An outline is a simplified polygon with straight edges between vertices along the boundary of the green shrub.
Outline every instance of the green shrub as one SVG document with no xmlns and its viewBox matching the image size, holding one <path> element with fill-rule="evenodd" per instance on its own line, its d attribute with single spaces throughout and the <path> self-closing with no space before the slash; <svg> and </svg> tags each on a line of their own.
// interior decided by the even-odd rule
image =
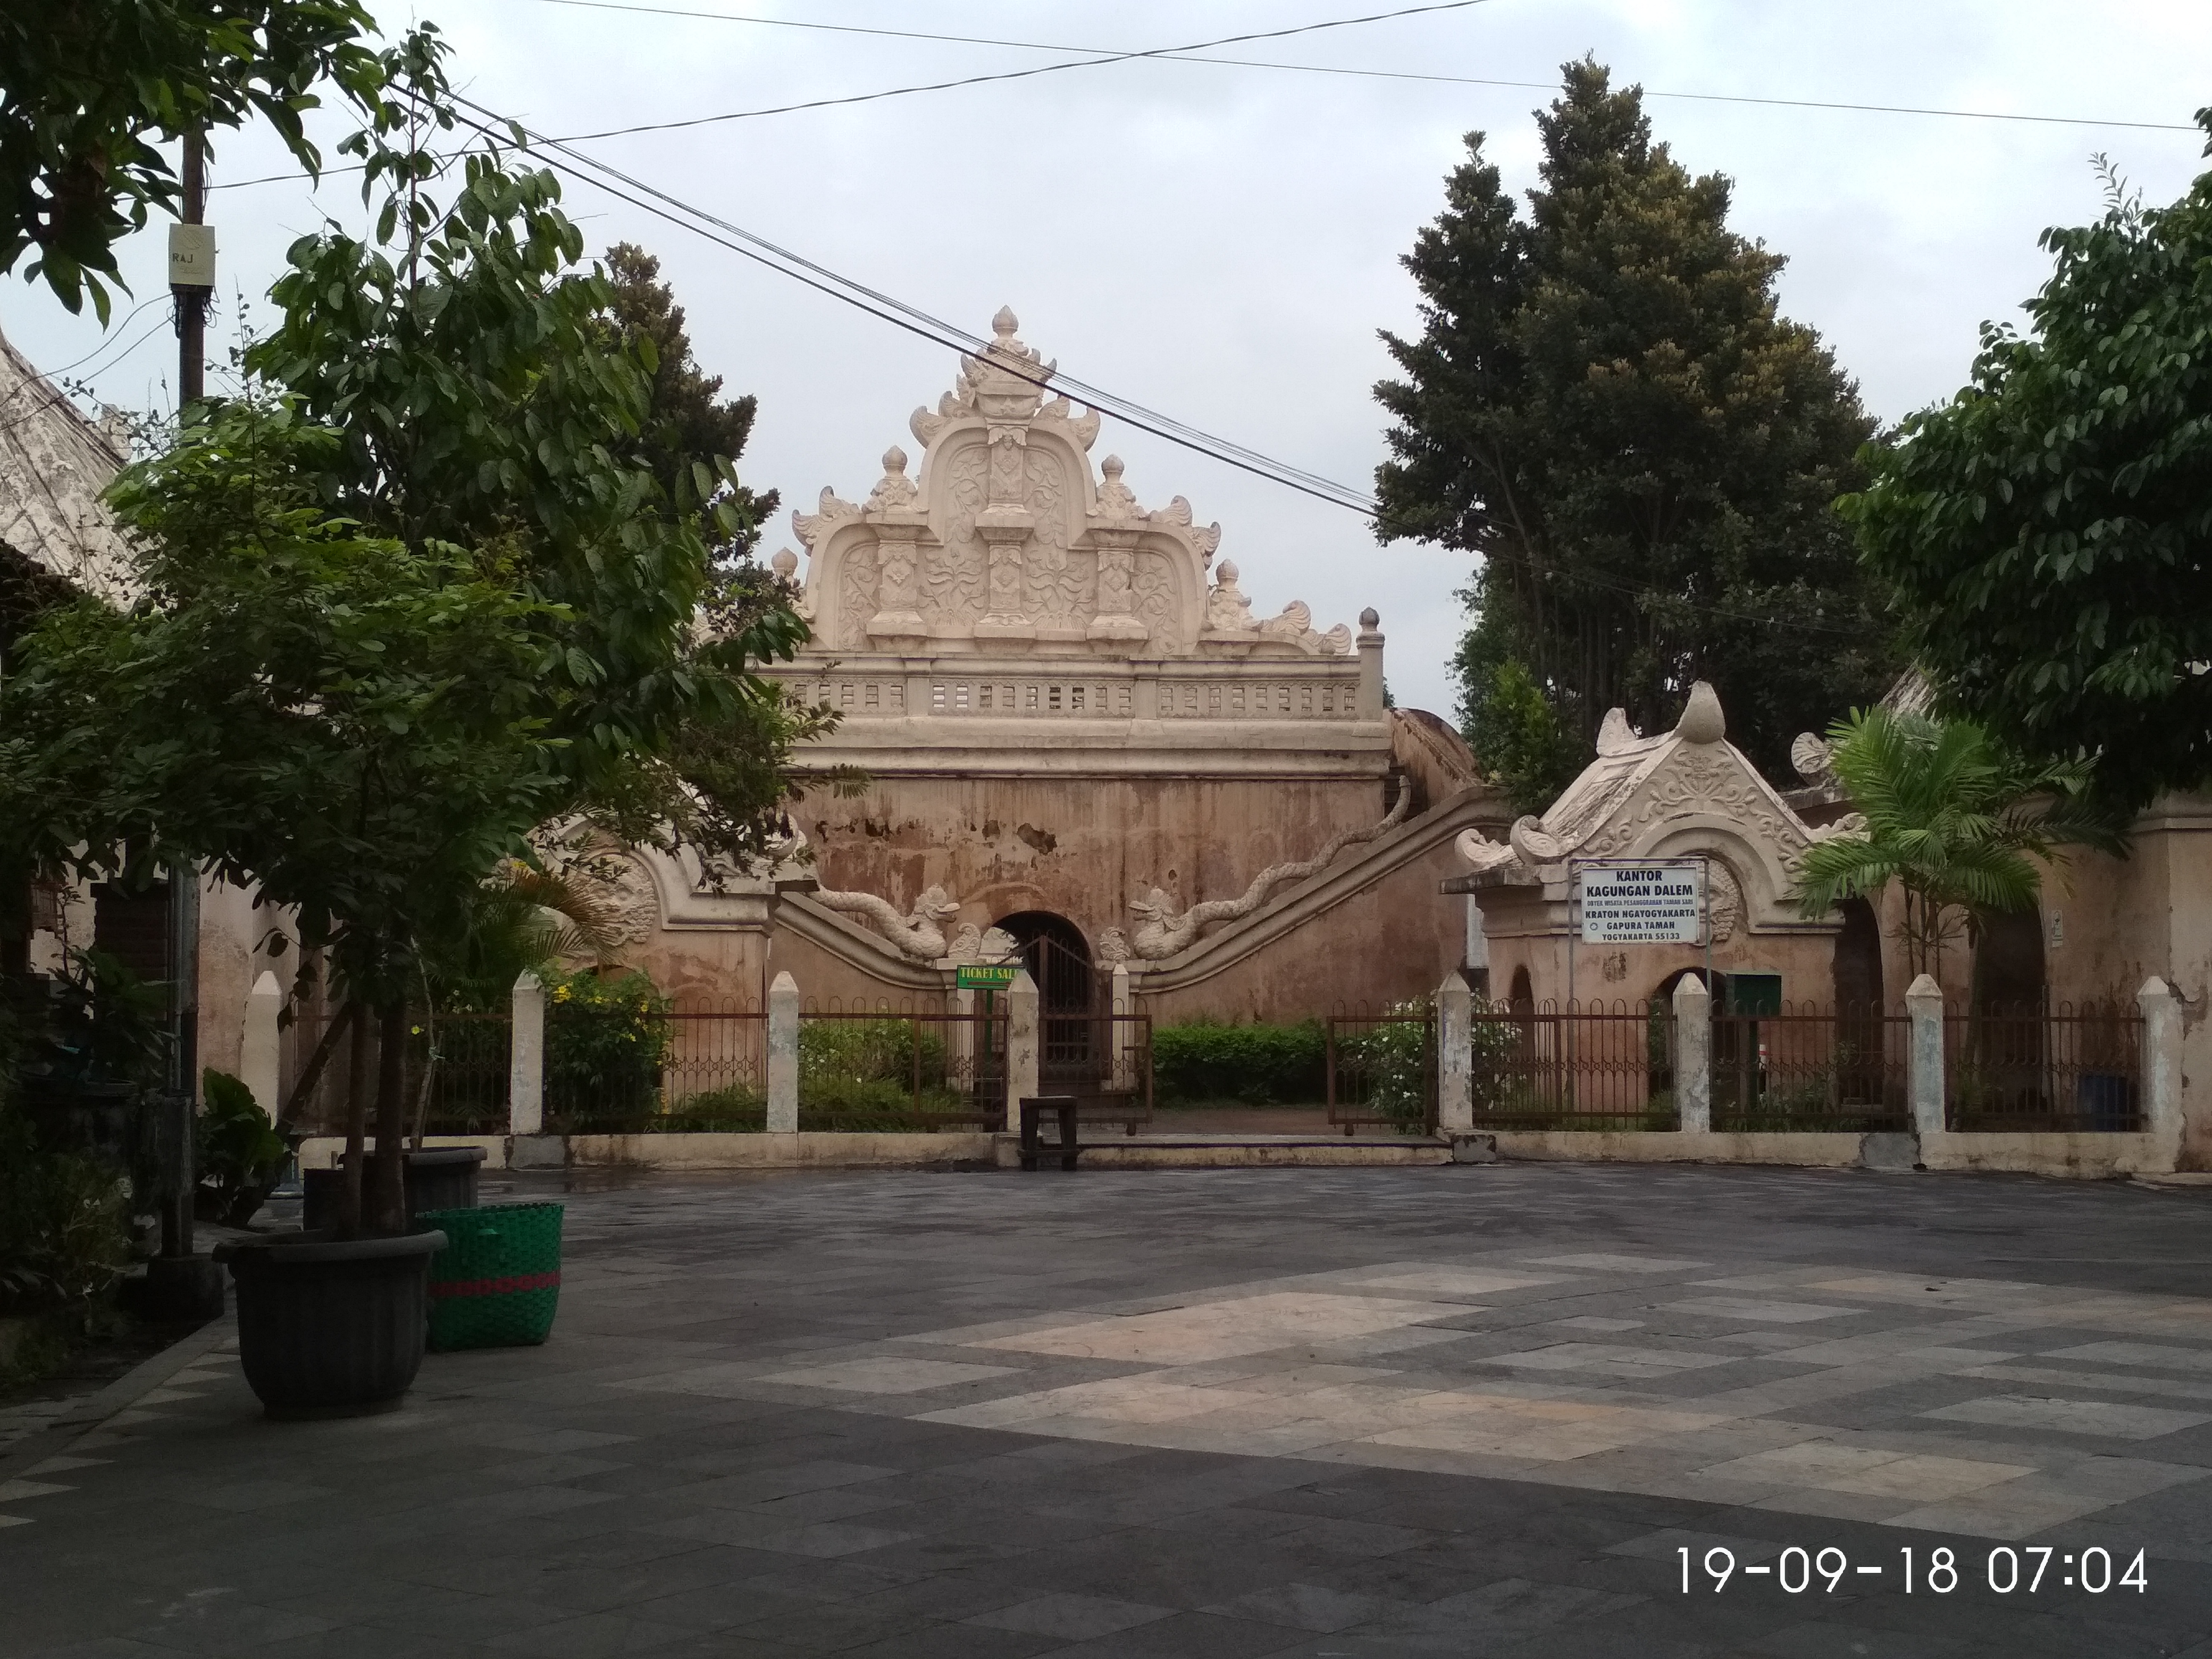
<svg viewBox="0 0 2212 1659">
<path fill-rule="evenodd" d="M 11 1107 L 0 1103 L 0 1314 L 64 1310 L 73 1317 L 88 1316 L 92 1305 L 120 1279 L 129 1261 L 129 1182 L 114 1167 L 92 1156 L 43 1148 L 29 1121 Z"/>
<path fill-rule="evenodd" d="M 811 1018 L 801 1021 L 799 1048 L 799 1085 L 802 1103 L 825 1090 L 839 1090 L 853 1085 L 882 1083 L 900 1085 L 902 1098 L 910 1098 L 916 1061 L 917 1036 L 915 1021 L 893 1018 L 862 1019 Z M 943 1086 L 946 1073 L 946 1049 L 941 1035 L 927 1029 L 919 1034 L 921 1080 L 924 1089 Z"/>
<path fill-rule="evenodd" d="M 1431 1042 L 1434 1026 L 1423 1018 L 1402 1018 L 1374 1024 L 1339 1040 L 1338 1058 L 1339 1073 L 1351 1073 L 1356 1081 L 1346 1090 L 1369 1112 L 1388 1120 L 1405 1130 L 1419 1130 L 1427 1124 L 1432 1083 Z M 1432 1006 L 1424 999 L 1392 1005 L 1385 1012 L 1395 1016 L 1427 1016 Z"/>
<path fill-rule="evenodd" d="M 548 1108 L 575 1119 L 649 1113 L 658 1102 L 663 1064 L 671 1039 L 670 1004 L 646 975 L 633 971 L 605 977 L 588 969 L 554 980 L 549 988 L 545 1039 L 544 1085 Z"/>
<path fill-rule="evenodd" d="M 213 1218 L 242 1227 L 259 1206 L 288 1152 L 288 1146 L 246 1085 L 239 1079 L 208 1067 L 203 1073 L 201 1110 L 195 1121 L 195 1168 Z"/>
<path fill-rule="evenodd" d="M 1252 1105 L 1315 1103 L 1326 1098 L 1326 1036 L 1319 1019 L 1289 1025 L 1265 1024 L 1229 1024 L 1207 1018 L 1155 1029 L 1152 1037 L 1155 1098 L 1164 1106 L 1234 1099 Z"/>
</svg>

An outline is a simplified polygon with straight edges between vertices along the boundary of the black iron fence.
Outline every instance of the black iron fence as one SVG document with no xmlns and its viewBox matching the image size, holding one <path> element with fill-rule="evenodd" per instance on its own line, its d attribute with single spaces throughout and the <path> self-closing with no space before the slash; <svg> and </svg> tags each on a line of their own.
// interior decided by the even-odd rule
<svg viewBox="0 0 2212 1659">
<path fill-rule="evenodd" d="M 1471 1067 L 1474 1123 L 1480 1128 L 1601 1131 L 1670 1130 L 1677 1127 L 1673 1014 L 1663 1003 L 1600 1001 L 1586 1004 L 1478 1005 L 1473 1023 Z"/>
<path fill-rule="evenodd" d="M 1911 1129 L 1907 1073 L 1911 1023 L 1902 1012 L 1886 1012 L 1877 1006 L 1825 1007 L 1785 1002 L 1777 1015 L 1715 1017 L 1711 1041 L 1711 1123 L 1715 1130 L 1868 1132 Z"/>
<path fill-rule="evenodd" d="M 1039 1092 L 1045 1096 L 1073 1096 L 1082 1121 L 1118 1124 L 1131 1136 L 1152 1120 L 1154 1102 L 1151 1016 L 1146 1014 L 1097 1013 L 1048 1015 L 1040 1021 Z"/>
<path fill-rule="evenodd" d="M 969 1012 L 947 1011 L 938 1000 L 913 1004 L 813 1007 L 802 1011 L 799 1033 L 799 1123 L 801 1130 L 899 1132 L 1001 1127 L 1006 1121 L 1009 1018 L 1000 998 L 994 1007 Z"/>
<path fill-rule="evenodd" d="M 2144 1127 L 2141 1071 L 2144 1021 L 2130 1000 L 2118 998 L 2078 1005 L 2000 1008 L 1945 1014 L 1948 1127 L 1966 1132 L 2131 1132 Z"/>
<path fill-rule="evenodd" d="M 1360 1126 L 1385 1127 L 1407 1133 L 1433 1133 L 1437 1121 L 1437 1030 L 1432 1004 L 1417 1001 L 1378 1012 L 1340 1010 L 1327 1018 L 1325 1036 L 1326 1102 L 1328 1121 L 1349 1136 Z"/>
</svg>

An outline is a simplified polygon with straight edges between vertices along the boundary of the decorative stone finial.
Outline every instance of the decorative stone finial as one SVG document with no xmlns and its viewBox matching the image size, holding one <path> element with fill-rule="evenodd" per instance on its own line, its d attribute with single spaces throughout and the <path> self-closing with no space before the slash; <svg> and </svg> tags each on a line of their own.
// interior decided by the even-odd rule
<svg viewBox="0 0 2212 1659">
<path fill-rule="evenodd" d="M 1616 707 L 1609 709 L 1604 719 L 1595 741 L 1595 751 L 1601 756 L 1620 753 L 1638 741 L 1638 735 L 1630 725 L 1624 708 Z"/>
<path fill-rule="evenodd" d="M 1694 744 L 1714 744 L 1724 740 L 1726 731 L 1725 716 L 1717 695 L 1709 683 L 1702 680 L 1694 683 L 1675 730 L 1684 741 Z"/>
<path fill-rule="evenodd" d="M 1238 568 L 1233 561 L 1224 560 L 1217 568 L 1217 576 L 1222 586 L 1233 586 L 1237 583 L 1239 576 Z"/>
<path fill-rule="evenodd" d="M 1018 327 L 1018 318 L 1010 307 L 1002 305 L 993 319 L 993 331 L 1001 343 L 1011 343 Z"/>
<path fill-rule="evenodd" d="M 778 577 L 786 580 L 794 580 L 798 565 L 798 556 L 787 547 L 775 554 L 770 562 L 772 569 Z"/>
<path fill-rule="evenodd" d="M 1363 629 L 1372 631 L 1379 627 L 1380 619 L 1378 612 L 1371 606 L 1363 610 L 1359 616 L 1359 622 Z"/>
<path fill-rule="evenodd" d="M 908 459 L 902 449 L 894 445 L 885 452 L 882 459 L 882 463 L 886 473 L 892 475 L 904 475 Z"/>
<path fill-rule="evenodd" d="M 1794 740 L 1790 752 L 1793 767 L 1806 783 L 1815 786 L 1835 782 L 1831 747 L 1817 734 L 1808 732 L 1798 734 Z"/>
<path fill-rule="evenodd" d="M 1125 464 L 1118 455 L 1109 454 L 1101 462 L 1101 472 L 1109 483 L 1119 481 L 1125 471 Z"/>
</svg>

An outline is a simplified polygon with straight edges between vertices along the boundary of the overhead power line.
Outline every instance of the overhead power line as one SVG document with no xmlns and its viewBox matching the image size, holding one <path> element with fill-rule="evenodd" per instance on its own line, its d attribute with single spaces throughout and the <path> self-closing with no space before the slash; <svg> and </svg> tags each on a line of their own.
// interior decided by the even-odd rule
<svg viewBox="0 0 2212 1659">
<path fill-rule="evenodd" d="M 536 0 L 571 8 L 951 44 L 986 46 L 1036 52 L 1091 53 L 1095 56 L 1068 64 L 698 118 L 698 122 L 731 120 L 857 102 L 1103 64 L 1152 59 L 1360 78 L 1554 91 L 1558 82 L 1199 56 L 1214 47 L 1412 15 L 1398 12 L 1146 52 L 784 19 L 640 3 L 633 0 Z M 1752 95 L 1644 89 L 1644 96 L 1661 99 L 1870 113 L 2186 132 L 2201 131 L 2195 124 L 2050 115 L 2021 112 Z M 677 122 L 582 136 L 599 137 L 696 124 Z M 1440 5 L 1418 10 L 1450 9 Z"/>
<path fill-rule="evenodd" d="M 516 131 L 566 160 L 538 155 L 556 171 L 924 339 L 972 356 L 983 354 L 991 343 L 755 234 L 592 157 L 575 152 L 470 99 L 456 96 L 455 101 L 485 118 L 467 124 L 492 138 Z M 1085 406 L 1184 448 L 1381 523 L 1380 504 L 1364 492 L 1289 465 L 1052 369 L 1029 370 L 994 357 L 993 363 L 1048 392 L 1066 392 Z M 1667 596 L 1685 608 L 1708 617 L 1831 636 L 1858 637 L 1863 629 L 1797 616 L 1760 615 Z M 1632 583 L 1589 574 L 1543 568 L 1541 577 L 1640 598 L 1653 592 Z"/>
<path fill-rule="evenodd" d="M 1267 31 L 1249 33 L 1176 46 L 1128 51 L 1065 48 L 1092 54 L 1054 64 L 782 105 L 664 122 L 641 124 L 573 136 L 579 140 L 592 140 L 647 131 L 669 131 L 809 110 L 865 103 L 891 98 L 1040 76 L 1076 69 L 1195 53 L 1210 48 L 1357 27 L 1416 15 L 1465 9 L 1489 0 L 1432 0 L 1432 3 L 1360 16 L 1333 19 Z"/>
</svg>

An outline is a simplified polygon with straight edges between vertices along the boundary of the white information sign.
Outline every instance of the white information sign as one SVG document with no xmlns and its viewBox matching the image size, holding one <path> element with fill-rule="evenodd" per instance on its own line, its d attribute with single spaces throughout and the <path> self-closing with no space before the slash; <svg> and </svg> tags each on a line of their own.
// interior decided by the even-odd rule
<svg viewBox="0 0 2212 1659">
<path fill-rule="evenodd" d="M 1660 861 L 1577 866 L 1573 872 L 1574 896 L 1579 906 L 1582 941 L 1588 944 L 1699 944 L 1705 936 L 1705 869 L 1701 861 Z"/>
</svg>

